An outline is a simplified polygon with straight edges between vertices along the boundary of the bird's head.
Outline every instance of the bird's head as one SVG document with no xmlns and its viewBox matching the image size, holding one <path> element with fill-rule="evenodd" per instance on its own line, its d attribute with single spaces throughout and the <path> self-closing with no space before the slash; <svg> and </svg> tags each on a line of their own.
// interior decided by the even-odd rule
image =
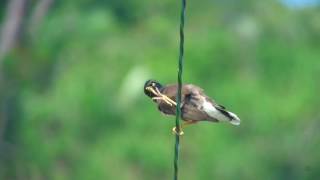
<svg viewBox="0 0 320 180">
<path fill-rule="evenodd" d="M 157 97 L 157 90 L 161 91 L 162 87 L 162 85 L 158 82 L 154 80 L 150 80 L 146 81 L 146 82 L 144 86 L 144 93 L 148 96 L 152 98 L 153 97 Z"/>
</svg>

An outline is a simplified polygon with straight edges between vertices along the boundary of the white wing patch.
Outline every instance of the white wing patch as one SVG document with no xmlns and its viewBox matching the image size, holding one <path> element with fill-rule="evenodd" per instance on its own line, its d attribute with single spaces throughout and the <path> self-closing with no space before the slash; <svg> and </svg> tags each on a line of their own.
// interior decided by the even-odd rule
<svg viewBox="0 0 320 180">
<path fill-rule="evenodd" d="M 235 114 L 231 112 L 228 113 L 234 118 L 230 121 L 231 124 L 236 125 L 240 125 L 240 118 Z"/>
<path fill-rule="evenodd" d="M 240 119 L 237 115 L 233 113 L 228 111 L 229 115 L 232 116 L 232 119 L 226 116 L 218 110 L 209 102 L 204 99 L 202 106 L 204 111 L 210 116 L 218 120 L 219 121 L 225 121 L 229 122 L 234 125 L 240 125 Z"/>
<path fill-rule="evenodd" d="M 231 120 L 219 111 L 209 102 L 205 100 L 204 99 L 203 105 L 202 103 L 203 109 L 209 116 L 210 116 L 220 121 L 229 121 Z"/>
</svg>

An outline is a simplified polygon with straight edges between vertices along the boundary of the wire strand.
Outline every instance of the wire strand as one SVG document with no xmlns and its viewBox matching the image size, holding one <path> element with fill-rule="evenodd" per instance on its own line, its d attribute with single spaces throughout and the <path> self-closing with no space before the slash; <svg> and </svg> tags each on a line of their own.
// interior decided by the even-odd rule
<svg viewBox="0 0 320 180">
<path fill-rule="evenodd" d="M 179 153 L 180 137 L 178 134 L 181 132 L 180 125 L 181 107 L 180 109 L 181 103 L 181 98 L 182 78 L 183 69 L 184 53 L 184 28 L 186 9 L 186 0 L 182 0 L 182 4 L 180 18 L 180 46 L 179 53 L 178 72 L 178 86 L 177 97 L 176 116 L 176 120 L 175 122 L 177 134 L 175 135 L 175 139 L 174 168 L 174 180 L 178 180 L 178 167 Z"/>
</svg>

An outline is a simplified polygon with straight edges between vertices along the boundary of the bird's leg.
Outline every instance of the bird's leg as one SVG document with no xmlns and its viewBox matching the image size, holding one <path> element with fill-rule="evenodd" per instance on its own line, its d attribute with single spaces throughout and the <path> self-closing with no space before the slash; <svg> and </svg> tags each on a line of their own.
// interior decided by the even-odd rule
<svg viewBox="0 0 320 180">
<path fill-rule="evenodd" d="M 157 96 L 162 96 L 160 94 L 150 87 L 147 87 L 146 89 L 153 93 L 153 94 Z"/>
<path fill-rule="evenodd" d="M 161 99 L 171 106 L 174 105 L 176 106 L 176 102 L 172 100 L 167 96 L 161 93 L 158 88 L 155 88 L 155 92 L 152 88 L 153 91 L 152 92 L 157 95 L 161 97 L 157 98 L 155 99 Z"/>
<path fill-rule="evenodd" d="M 153 97 L 152 100 L 163 100 L 164 101 L 171 106 L 172 106 L 172 103 L 168 102 L 165 98 L 164 100 L 164 97 Z"/>
<path fill-rule="evenodd" d="M 152 100 L 163 100 L 164 101 L 171 106 L 173 105 L 172 102 L 171 102 L 172 100 L 169 98 L 171 100 L 171 101 L 167 101 L 169 100 L 168 99 L 168 97 L 160 93 L 161 94 L 156 94 L 159 96 L 153 97 L 152 96 Z"/>
<path fill-rule="evenodd" d="M 169 101 L 171 105 L 172 104 L 176 106 L 177 105 L 176 102 L 171 99 L 167 96 L 163 94 L 156 88 L 156 92 L 164 98 L 164 100 L 168 103 Z"/>
<path fill-rule="evenodd" d="M 174 104 L 175 106 L 175 102 L 170 99 L 170 98 L 165 95 L 161 94 L 161 99 L 171 106 Z"/>
<path fill-rule="evenodd" d="M 174 105 L 175 105 L 176 107 L 177 103 L 165 95 L 163 95 L 163 98 L 167 100 L 164 101 L 169 102 Z"/>
<path fill-rule="evenodd" d="M 147 87 L 146 89 L 153 93 L 153 94 L 157 96 L 152 98 L 154 100 L 162 100 L 164 101 L 171 106 L 173 106 L 171 105 L 176 103 L 169 98 L 161 93 L 158 89 L 159 88 L 155 88 L 155 90 L 150 87 Z"/>
<path fill-rule="evenodd" d="M 152 100 L 163 100 L 163 97 L 152 97 Z"/>
<path fill-rule="evenodd" d="M 151 99 L 161 99 L 165 101 L 165 102 L 171 106 L 174 105 L 176 106 L 176 102 L 172 100 L 167 96 L 161 93 L 158 89 L 158 88 L 155 87 L 155 90 L 150 87 L 145 88 L 154 94 L 154 95 L 158 96 Z"/>
<path fill-rule="evenodd" d="M 193 120 L 187 120 L 180 126 L 180 130 L 178 134 L 176 127 L 172 127 L 174 128 L 172 129 L 173 133 L 177 134 L 178 135 L 183 135 L 184 133 L 182 130 L 182 128 L 186 127 L 186 126 L 197 123 L 197 121 Z"/>
<path fill-rule="evenodd" d="M 155 87 L 155 90 L 157 94 L 161 94 L 161 93 L 157 87 Z"/>
<path fill-rule="evenodd" d="M 157 87 L 155 87 L 155 90 L 151 88 L 148 88 L 148 90 L 149 90 L 156 95 L 158 96 L 151 99 L 156 100 L 162 100 L 164 101 L 171 106 L 173 105 L 177 106 L 177 103 L 171 99 L 167 96 L 161 93 Z M 184 134 L 183 130 L 182 132 L 182 127 L 184 127 L 188 125 L 196 123 L 197 121 L 192 120 L 188 120 L 184 122 L 180 127 L 179 131 L 178 133 L 176 127 L 173 127 L 172 131 L 176 134 L 180 136 Z"/>
<path fill-rule="evenodd" d="M 185 127 L 189 125 L 197 123 L 199 121 L 193 120 L 189 120 L 185 121 L 182 125 L 182 127 Z"/>
</svg>

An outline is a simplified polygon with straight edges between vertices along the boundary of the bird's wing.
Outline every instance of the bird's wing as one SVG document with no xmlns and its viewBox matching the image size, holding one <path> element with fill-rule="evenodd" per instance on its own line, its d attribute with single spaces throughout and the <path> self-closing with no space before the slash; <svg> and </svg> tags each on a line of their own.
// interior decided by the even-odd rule
<svg viewBox="0 0 320 180">
<path fill-rule="evenodd" d="M 204 94 L 203 91 L 203 89 L 195 85 L 191 84 L 185 84 L 187 85 L 183 85 L 182 89 L 182 93 L 185 94 L 192 94 L 190 93 L 200 95 Z"/>
<path fill-rule="evenodd" d="M 181 95 L 182 93 L 182 103 L 184 100 L 184 98 L 191 95 L 194 96 L 204 95 L 203 91 L 204 90 L 199 87 L 195 85 L 191 84 L 186 84 L 182 86 L 182 90 Z M 174 101 L 176 101 L 177 90 L 178 88 L 177 84 L 172 84 L 164 87 L 161 92 L 162 93 L 167 96 Z"/>
<path fill-rule="evenodd" d="M 240 120 L 234 113 L 227 111 L 225 107 L 216 103 L 214 100 L 207 96 L 201 88 L 192 84 L 187 84 L 182 86 L 182 100 L 181 98 L 182 106 L 182 118 L 185 120 L 193 120 L 200 121 L 207 120 L 215 122 L 222 121 L 228 121 L 235 125 L 239 125 Z M 162 89 L 161 93 L 165 94 L 167 96 L 174 101 L 176 101 L 177 85 L 169 85 Z M 170 106 L 164 102 L 159 103 L 159 108 L 163 112 L 167 114 L 174 115 L 175 113 L 175 106 Z"/>
<path fill-rule="evenodd" d="M 227 109 L 224 106 L 217 103 L 215 101 L 205 94 L 203 89 L 195 85 L 191 84 L 187 84 L 183 86 L 182 93 L 184 96 L 183 95 L 183 100 L 188 98 L 190 95 L 191 99 L 191 100 L 196 101 L 194 100 L 200 101 L 200 99 L 203 99 L 209 102 L 215 107 L 222 110 Z"/>
<path fill-rule="evenodd" d="M 174 101 L 176 101 L 177 89 L 177 85 L 175 84 L 170 84 L 172 85 L 168 85 L 164 87 L 161 91 L 161 93 L 167 96 Z"/>
<path fill-rule="evenodd" d="M 183 119 L 190 120 L 202 121 L 205 120 L 218 121 L 214 118 L 209 116 L 203 109 L 203 104 L 207 96 L 205 95 L 203 90 L 199 87 L 192 84 L 188 84 L 183 86 L 183 92 L 182 90 L 183 96 L 183 109 L 182 107 L 183 114 Z"/>
<path fill-rule="evenodd" d="M 184 90 L 185 90 L 186 95 L 185 97 L 185 101 L 184 101 L 187 106 L 192 105 L 192 106 L 196 105 L 194 109 L 190 108 L 188 108 L 189 113 L 187 113 L 187 115 L 195 117 L 199 120 L 205 120 L 220 121 L 225 119 L 228 121 L 235 118 L 232 114 L 231 112 L 227 111 L 225 107 L 217 103 L 212 99 L 206 95 L 202 89 L 197 86 L 190 84 L 191 85 L 186 85 Z"/>
<path fill-rule="evenodd" d="M 209 102 L 215 107 L 219 109 L 224 110 L 226 109 L 226 107 L 217 103 L 212 99 L 210 97 L 206 96 L 206 100 Z"/>
<path fill-rule="evenodd" d="M 157 100 L 158 108 L 161 112 L 167 115 L 175 115 L 176 113 L 176 107 L 169 104 L 165 101 L 161 100 Z M 167 85 L 160 90 L 162 94 L 163 94 L 170 98 L 171 100 L 176 101 L 177 86 L 175 85 Z"/>
<path fill-rule="evenodd" d="M 214 100 L 210 99 L 207 95 L 206 100 L 206 101 L 210 103 L 211 104 L 213 108 L 207 109 L 209 110 L 208 113 L 210 116 L 218 120 L 219 121 L 228 121 L 232 124 L 235 125 L 239 125 L 240 123 L 240 118 L 235 114 L 227 110 L 226 109 L 224 106 L 217 104 Z"/>
<path fill-rule="evenodd" d="M 192 97 L 193 100 L 198 99 L 199 95 L 202 94 L 203 90 L 200 88 L 194 85 L 190 84 L 187 84 L 182 86 L 182 95 L 181 104 L 183 105 L 186 98 Z M 177 84 L 170 84 L 161 89 L 161 93 L 165 95 L 171 99 L 172 100 L 176 102 L 177 97 L 176 99 L 177 91 L 178 87 Z M 174 106 L 169 105 L 168 103 L 162 100 L 158 100 L 157 102 L 158 106 L 158 109 L 162 112 L 168 115 L 175 115 L 176 111 L 176 107 Z M 193 106 L 188 106 L 188 109 L 194 108 L 197 106 L 191 107 Z"/>
</svg>

